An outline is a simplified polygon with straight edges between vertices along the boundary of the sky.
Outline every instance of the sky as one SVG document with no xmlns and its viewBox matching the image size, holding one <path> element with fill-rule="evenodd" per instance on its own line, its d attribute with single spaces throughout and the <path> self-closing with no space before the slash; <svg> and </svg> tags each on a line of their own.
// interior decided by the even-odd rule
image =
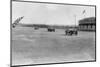
<svg viewBox="0 0 100 67">
<path fill-rule="evenodd" d="M 20 22 L 20 23 L 27 24 L 41 24 L 56 25 L 78 25 L 78 21 L 81 19 L 88 17 L 95 17 L 95 7 L 85 6 L 68 5 L 56 4 L 39 3 L 21 2 L 17 2 L 13 1 L 12 4 L 12 23 L 18 18 L 24 16 L 24 17 Z"/>
</svg>

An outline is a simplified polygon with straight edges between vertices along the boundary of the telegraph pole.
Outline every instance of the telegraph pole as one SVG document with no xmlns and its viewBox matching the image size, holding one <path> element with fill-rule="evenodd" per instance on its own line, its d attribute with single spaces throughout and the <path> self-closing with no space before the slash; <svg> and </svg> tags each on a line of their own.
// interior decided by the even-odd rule
<svg viewBox="0 0 100 67">
<path fill-rule="evenodd" d="M 76 21 L 77 23 L 76 19 L 76 15 L 74 15 L 75 23 L 75 27 L 76 25 Z"/>
</svg>

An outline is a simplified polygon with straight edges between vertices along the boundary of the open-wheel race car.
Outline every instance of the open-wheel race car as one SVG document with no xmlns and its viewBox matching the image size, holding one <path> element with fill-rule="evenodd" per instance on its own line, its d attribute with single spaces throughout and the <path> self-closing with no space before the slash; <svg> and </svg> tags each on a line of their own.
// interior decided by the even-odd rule
<svg viewBox="0 0 100 67">
<path fill-rule="evenodd" d="M 38 30 L 40 28 L 38 27 L 34 27 L 35 30 Z"/>
<path fill-rule="evenodd" d="M 47 28 L 49 32 L 55 32 L 55 29 L 53 28 Z"/>
<path fill-rule="evenodd" d="M 77 35 L 78 34 L 78 30 L 74 28 L 70 28 L 66 30 L 65 29 L 65 34 L 68 35 L 74 35 L 72 34 Z"/>
</svg>

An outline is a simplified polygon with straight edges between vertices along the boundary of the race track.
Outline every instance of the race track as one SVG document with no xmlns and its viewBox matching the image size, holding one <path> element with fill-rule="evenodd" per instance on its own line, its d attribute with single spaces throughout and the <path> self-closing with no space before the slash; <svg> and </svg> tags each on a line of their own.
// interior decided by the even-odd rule
<svg viewBox="0 0 100 67">
<path fill-rule="evenodd" d="M 74 36 L 66 36 L 64 31 L 66 30 L 62 29 L 56 29 L 56 31 L 54 32 L 48 32 L 46 28 L 39 28 L 38 30 L 34 30 L 34 28 L 30 27 L 17 27 L 12 29 L 12 65 L 21 65 L 34 64 L 51 63 L 68 62 L 82 61 L 95 60 L 95 32 L 85 32 L 79 31 L 77 36 L 73 35 Z"/>
</svg>

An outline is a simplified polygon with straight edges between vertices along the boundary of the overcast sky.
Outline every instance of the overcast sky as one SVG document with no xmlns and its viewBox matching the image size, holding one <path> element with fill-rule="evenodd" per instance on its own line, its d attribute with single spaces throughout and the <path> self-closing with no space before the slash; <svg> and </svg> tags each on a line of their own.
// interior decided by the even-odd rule
<svg viewBox="0 0 100 67">
<path fill-rule="evenodd" d="M 25 17 L 20 21 L 20 23 L 31 24 L 45 24 L 60 25 L 73 25 L 78 24 L 79 19 L 81 19 L 85 17 L 95 17 L 95 7 L 83 6 L 68 5 L 54 4 L 38 3 L 21 2 L 20 2 L 12 2 L 12 24 L 16 19 L 17 18 L 23 16 Z M 76 17 L 76 22 L 75 19 L 75 15 Z M 85 13 L 84 11 L 85 9 Z"/>
</svg>

